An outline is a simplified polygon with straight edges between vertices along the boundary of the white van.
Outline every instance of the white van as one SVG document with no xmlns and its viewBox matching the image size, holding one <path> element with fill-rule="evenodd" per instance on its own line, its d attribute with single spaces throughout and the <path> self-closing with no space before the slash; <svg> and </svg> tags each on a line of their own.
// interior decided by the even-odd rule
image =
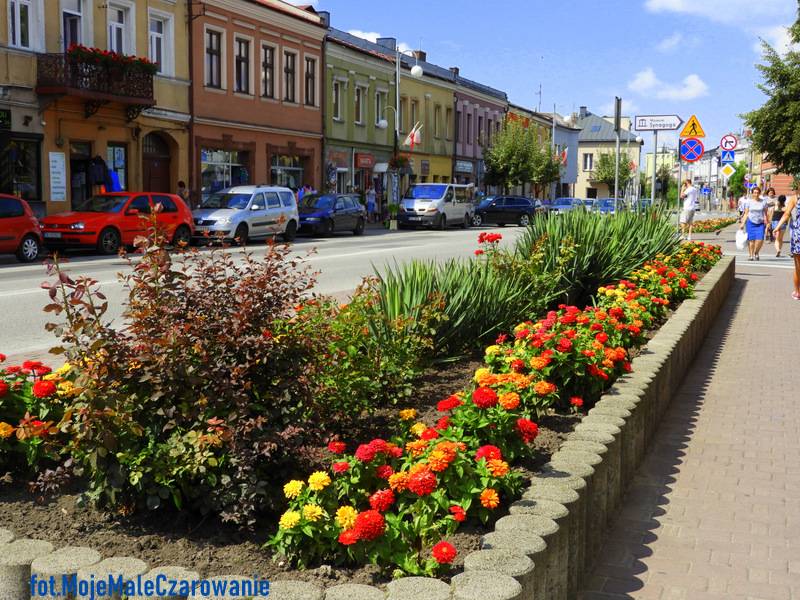
<svg viewBox="0 0 800 600">
<path fill-rule="evenodd" d="M 473 198 L 474 192 L 474 185 L 462 185 L 446 183 L 422 183 L 411 185 L 400 203 L 398 214 L 398 222 L 401 227 L 425 226 L 443 230 L 449 225 L 459 225 L 463 228 L 467 228 L 471 225 L 474 212 Z"/>
</svg>

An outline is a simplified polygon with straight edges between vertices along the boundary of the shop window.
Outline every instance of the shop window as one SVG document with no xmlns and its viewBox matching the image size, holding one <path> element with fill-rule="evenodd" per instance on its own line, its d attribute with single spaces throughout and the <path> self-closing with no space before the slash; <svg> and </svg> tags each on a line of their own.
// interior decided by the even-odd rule
<svg viewBox="0 0 800 600">
<path fill-rule="evenodd" d="M 304 186 L 304 161 L 300 156 L 284 155 L 274 155 L 271 160 L 271 184 L 286 187 L 293 189 L 298 189 Z"/>
<path fill-rule="evenodd" d="M 248 168 L 249 160 L 249 153 L 245 151 L 231 151 L 202 148 L 201 153 L 201 176 L 202 196 L 204 200 L 212 193 L 237 185 L 246 185 L 250 183 L 250 176 Z"/>
<path fill-rule="evenodd" d="M 122 191 L 127 190 L 127 145 L 119 143 L 109 143 L 107 147 L 107 152 L 106 163 L 112 183 L 112 189 L 106 191 Z"/>
<path fill-rule="evenodd" d="M 305 57 L 305 104 L 308 106 L 316 106 L 316 67 L 317 63 L 316 59 Z"/>
<path fill-rule="evenodd" d="M 296 102 L 296 86 L 297 82 L 296 77 L 296 63 L 297 57 L 296 53 L 288 51 L 284 51 L 284 101 L 292 103 Z"/>
<path fill-rule="evenodd" d="M 262 96 L 266 98 L 275 99 L 275 48 L 268 45 L 262 45 Z"/>
<path fill-rule="evenodd" d="M 206 32 L 205 61 L 206 87 L 222 89 L 222 48 L 223 36 L 222 32 L 208 29 Z"/>
<path fill-rule="evenodd" d="M 21 197 L 29 203 L 36 203 L 41 201 L 40 175 L 41 175 L 40 145 L 38 141 L 13 138 L 5 140 L 0 136 L 0 192 Z"/>
<path fill-rule="evenodd" d="M 237 38 L 235 40 L 235 92 L 243 94 L 250 94 L 250 43 L 247 39 Z"/>
</svg>

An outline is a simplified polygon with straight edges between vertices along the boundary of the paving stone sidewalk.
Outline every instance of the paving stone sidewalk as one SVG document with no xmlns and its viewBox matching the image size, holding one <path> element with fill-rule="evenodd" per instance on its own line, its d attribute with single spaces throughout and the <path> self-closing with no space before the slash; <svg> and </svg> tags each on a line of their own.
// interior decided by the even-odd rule
<svg viewBox="0 0 800 600">
<path fill-rule="evenodd" d="M 800 302 L 792 300 L 790 259 L 774 259 L 774 251 L 762 251 L 761 263 L 752 263 L 737 255 L 737 280 L 726 303 L 682 387 L 665 416 L 650 452 L 638 473 L 607 538 L 599 563 L 580 597 L 584 600 L 656 599 L 719 600 L 800 600 L 800 379 Z M 729 229 L 720 236 L 701 236 L 703 240 L 724 241 L 725 252 L 739 254 L 732 244 L 734 229 Z"/>
</svg>

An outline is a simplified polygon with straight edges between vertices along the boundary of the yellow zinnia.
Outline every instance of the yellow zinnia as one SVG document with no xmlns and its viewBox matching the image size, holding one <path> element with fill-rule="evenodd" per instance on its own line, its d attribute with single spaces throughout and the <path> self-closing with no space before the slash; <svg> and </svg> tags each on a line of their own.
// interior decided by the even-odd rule
<svg viewBox="0 0 800 600">
<path fill-rule="evenodd" d="M 12 435 L 15 430 L 13 426 L 5 422 L 0 422 L 0 439 L 6 439 Z"/>
<path fill-rule="evenodd" d="M 347 530 L 353 528 L 358 512 L 352 506 L 341 506 L 336 512 L 336 522 L 342 529 Z"/>
<path fill-rule="evenodd" d="M 293 480 L 285 484 L 283 488 L 284 493 L 287 499 L 294 499 L 298 497 L 302 491 L 305 482 L 298 480 Z"/>
<path fill-rule="evenodd" d="M 279 527 L 282 529 L 291 529 L 298 525 L 301 519 L 300 513 L 291 510 L 285 512 L 281 517 L 279 521 Z"/>
<path fill-rule="evenodd" d="M 411 426 L 410 430 L 412 434 L 418 437 L 422 435 L 422 434 L 428 427 L 423 423 L 419 422 Z"/>
<path fill-rule="evenodd" d="M 65 363 L 55 371 L 55 373 L 61 376 L 63 376 L 70 372 L 71 368 L 72 368 L 70 364 L 69 363 Z"/>
<path fill-rule="evenodd" d="M 485 351 L 485 355 L 488 356 L 495 356 L 501 353 L 502 352 L 502 348 L 498 345 L 492 345 L 488 347 L 487 347 Z"/>
<path fill-rule="evenodd" d="M 303 507 L 303 517 L 309 521 L 314 522 L 318 521 L 322 517 L 324 513 L 323 509 L 320 506 L 312 504 L 308 504 Z"/>
<path fill-rule="evenodd" d="M 331 483 L 331 479 L 327 473 L 320 471 L 318 471 L 311 474 L 308 480 L 309 488 L 313 491 L 321 491 Z"/>
<path fill-rule="evenodd" d="M 482 380 L 491 375 L 491 371 L 486 367 L 477 369 L 474 376 L 474 380 L 479 383 Z"/>
<path fill-rule="evenodd" d="M 399 412 L 400 419 L 403 421 L 409 421 L 415 419 L 417 415 L 417 411 L 412 408 L 401 410 Z"/>
</svg>

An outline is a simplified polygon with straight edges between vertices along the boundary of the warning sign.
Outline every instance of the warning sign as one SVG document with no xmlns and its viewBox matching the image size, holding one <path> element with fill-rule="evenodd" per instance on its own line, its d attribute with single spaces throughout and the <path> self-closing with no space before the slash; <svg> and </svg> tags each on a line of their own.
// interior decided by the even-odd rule
<svg viewBox="0 0 800 600">
<path fill-rule="evenodd" d="M 680 134 L 680 138 L 691 137 L 700 138 L 707 137 L 696 115 L 692 115 L 692 116 L 686 124 Z"/>
</svg>

